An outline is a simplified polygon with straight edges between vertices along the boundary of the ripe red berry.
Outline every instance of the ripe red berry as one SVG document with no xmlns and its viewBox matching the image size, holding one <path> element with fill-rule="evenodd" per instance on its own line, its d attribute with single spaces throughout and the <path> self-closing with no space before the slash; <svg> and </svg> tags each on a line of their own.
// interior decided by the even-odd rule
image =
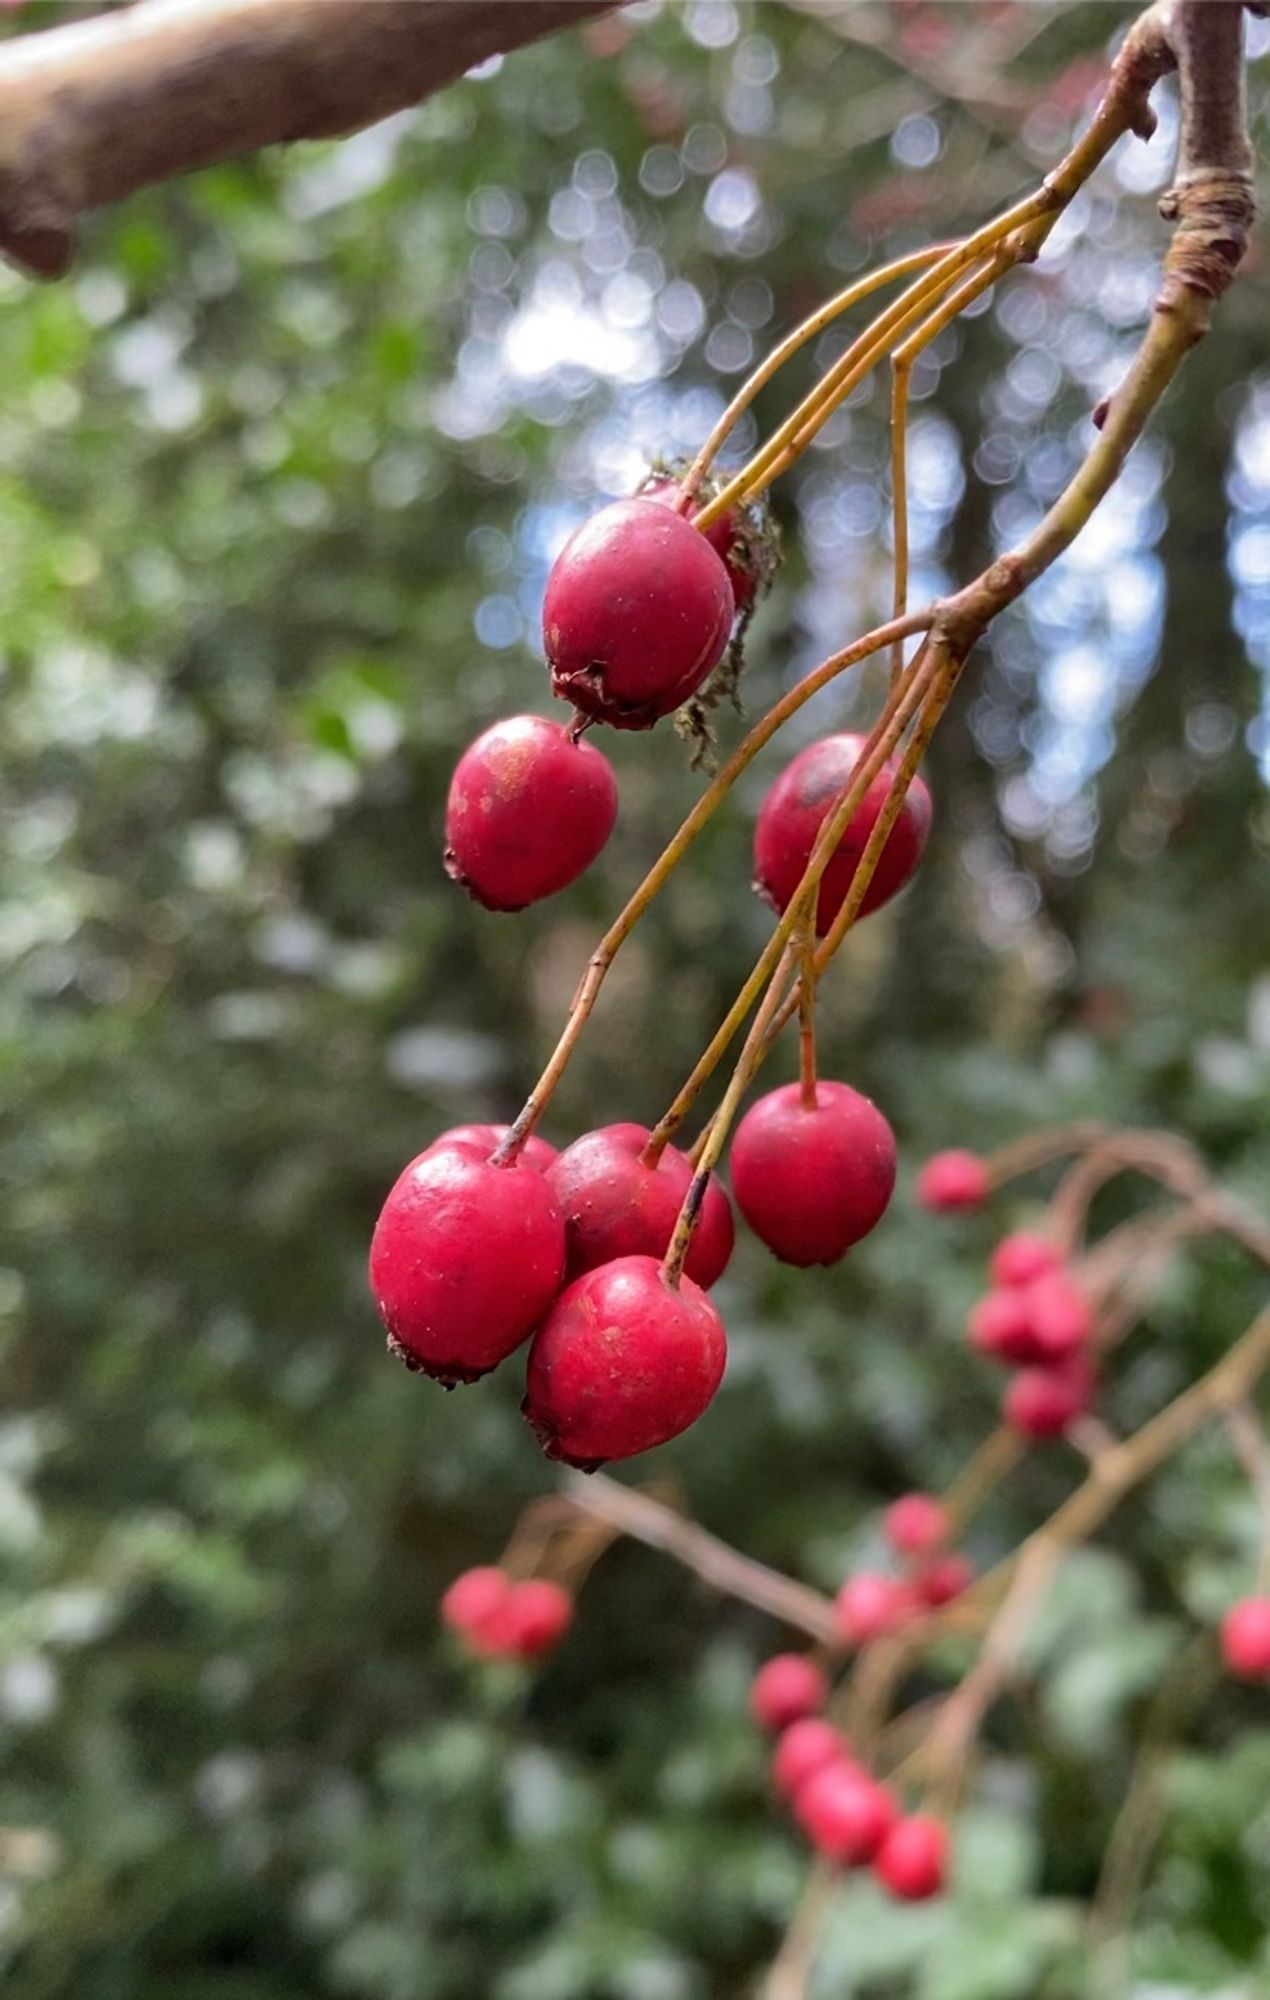
<svg viewBox="0 0 1270 2000">
<path fill-rule="evenodd" d="M 624 1256 L 663 1256 L 668 1246 L 694 1171 L 685 1156 L 673 1146 L 665 1148 L 655 1168 L 644 1165 L 640 1155 L 650 1136 L 647 1127 L 627 1122 L 602 1128 L 578 1139 L 561 1153 L 548 1178 L 565 1219 L 568 1273 L 571 1278 Z M 716 1282 L 729 1261 L 735 1237 L 730 1201 L 717 1179 L 711 1178 L 685 1264 L 687 1276 L 704 1289 Z"/>
<path fill-rule="evenodd" d="M 1062 1252 L 1052 1240 L 1035 1232 L 1020 1231 L 1006 1237 L 997 1245 L 990 1262 L 990 1275 L 994 1286 L 1006 1288 L 1024 1286 L 1039 1278 L 1060 1270 L 1064 1261 Z"/>
<path fill-rule="evenodd" d="M 903 1555 L 918 1557 L 930 1554 L 948 1538 L 949 1523 L 945 1510 L 939 1502 L 930 1495 L 915 1492 L 903 1496 L 888 1508 L 883 1521 L 883 1532 L 891 1547 Z"/>
<path fill-rule="evenodd" d="M 1029 1363 L 1040 1359 L 1025 1292 L 1018 1289 L 992 1291 L 977 1302 L 968 1316 L 967 1333 L 970 1344 L 979 1352 L 992 1359 L 1012 1365 Z"/>
<path fill-rule="evenodd" d="M 875 1873 L 891 1895 L 906 1901 L 924 1900 L 939 1894 L 945 1884 L 948 1856 L 948 1835 L 942 1824 L 926 1816 L 914 1815 L 899 1820 L 886 1837 L 873 1863 Z"/>
<path fill-rule="evenodd" d="M 732 590 L 737 613 L 746 609 L 753 600 L 759 578 L 747 550 L 737 510 L 731 507 L 704 531 L 704 538 L 723 560 Z M 680 482 L 670 477 L 660 477 L 649 482 L 641 490 L 642 496 L 673 507 L 680 491 Z M 694 501 L 686 517 L 694 523 L 702 503 Z"/>
<path fill-rule="evenodd" d="M 765 1729 L 778 1734 L 796 1722 L 814 1715 L 823 1707 L 828 1691 L 826 1676 L 819 1666 L 802 1654 L 782 1654 L 769 1659 L 754 1677 L 750 1693 L 750 1712 L 756 1722 Z"/>
<path fill-rule="evenodd" d="M 847 1764 L 829 1763 L 812 1775 L 796 1794 L 795 1809 L 796 1819 L 818 1851 L 842 1867 L 855 1867 L 873 1860 L 900 1816 L 891 1794 L 864 1771 Z"/>
<path fill-rule="evenodd" d="M 776 910 L 784 912 L 807 865 L 821 827 L 845 787 L 864 750 L 866 739 L 856 734 L 838 734 L 816 741 L 796 756 L 766 794 L 756 822 L 754 842 L 755 887 Z M 860 916 L 878 909 L 905 885 L 921 858 L 930 828 L 932 805 L 929 790 L 919 776 L 912 783 L 861 904 Z M 821 878 L 817 908 L 817 931 L 828 932 L 845 899 L 872 829 L 883 809 L 897 763 L 892 759 L 874 779 Z"/>
<path fill-rule="evenodd" d="M 448 874 L 489 910 L 517 911 L 565 888 L 596 859 L 614 828 L 618 804 L 616 779 L 607 758 L 589 742 L 572 740 L 562 725 L 534 715 L 521 715 L 498 722 L 476 739 L 459 761 L 452 778 L 447 801 L 445 867 Z"/>
<path fill-rule="evenodd" d="M 975 1569 L 967 1558 L 958 1553 L 950 1553 L 920 1570 L 914 1580 L 916 1592 L 922 1605 L 930 1609 L 938 1609 L 958 1598 L 975 1581 Z"/>
<path fill-rule="evenodd" d="M 912 1589 L 895 1579 L 878 1573 L 861 1572 L 848 1580 L 836 1595 L 834 1611 L 837 1628 L 843 1640 L 851 1646 L 860 1647 L 897 1630 L 912 1616 L 916 1607 Z"/>
<path fill-rule="evenodd" d="M 682 517 L 658 501 L 636 497 L 611 504 L 586 521 L 567 542 L 549 575 L 543 609 L 544 645 L 552 671 L 552 691 L 588 715 L 619 728 L 644 729 L 685 702 L 700 687 L 725 650 L 735 609 L 726 569 L 715 548 Z"/>
<path fill-rule="evenodd" d="M 385 1201 L 374 1230 L 369 1259 L 370 1287 L 393 1351 L 410 1366 L 447 1384 L 471 1381 L 490 1371 L 528 1336 L 555 1295 L 564 1272 L 564 1222 L 543 1175 L 522 1164 L 497 1168 L 481 1158 L 475 1148 L 459 1144 L 438 1146 L 419 1156 L 402 1172 Z"/>
<path fill-rule="evenodd" d="M 1025 1368 L 1010 1383 L 1003 1401 L 1003 1419 L 1012 1428 L 1027 1438 L 1042 1440 L 1061 1436 L 1074 1420 L 1089 1409 L 1094 1384 L 1093 1373 L 1080 1354 L 1061 1366 Z"/>
<path fill-rule="evenodd" d="M 719 1387 L 727 1358 L 724 1325 L 703 1291 L 685 1276 L 676 1290 L 667 1283 L 657 1258 L 630 1255 L 582 1275 L 561 1294 L 537 1332 L 530 1349 L 523 1411 L 548 1456 L 585 1468 L 636 1455 L 679 1435 L 702 1415 Z"/>
<path fill-rule="evenodd" d="M 548 1579 L 529 1579 L 512 1585 L 508 1599 L 498 1621 L 504 1652 L 523 1661 L 535 1659 L 554 1649 L 571 1625 L 574 1613 L 573 1599 L 560 1585 Z"/>
<path fill-rule="evenodd" d="M 442 1622 L 452 1631 L 466 1640 L 477 1638 L 485 1631 L 493 1628 L 501 1618 L 512 1589 L 511 1581 L 501 1569 L 491 1566 L 480 1566 L 461 1573 L 450 1585 L 441 1599 L 440 1612 Z"/>
<path fill-rule="evenodd" d="M 504 1124 L 469 1123 L 448 1129 L 428 1148 L 430 1152 L 447 1145 L 457 1145 L 477 1149 L 483 1158 L 488 1158 L 506 1136 L 510 1127 Z M 520 1163 L 543 1174 L 559 1156 L 558 1149 L 533 1133 L 525 1142 L 519 1155 Z"/>
<path fill-rule="evenodd" d="M 1087 1298 L 1064 1272 L 1058 1271 L 1040 1277 L 1025 1287 L 1023 1294 L 1038 1356 L 1047 1363 L 1061 1361 L 1087 1344 L 1093 1332 L 1093 1314 Z"/>
<path fill-rule="evenodd" d="M 947 1213 L 978 1208 L 985 1203 L 991 1192 L 990 1176 L 985 1162 L 978 1156 L 968 1151 L 954 1149 L 934 1155 L 926 1161 L 916 1176 L 914 1195 L 920 1206 L 933 1213 Z"/>
<path fill-rule="evenodd" d="M 1270 1680 L 1270 1597 L 1254 1596 L 1239 1601 L 1227 1611 L 1220 1627 L 1221 1654 L 1226 1667 L 1241 1679 Z"/>
<path fill-rule="evenodd" d="M 819 1081 L 815 1109 L 804 1108 L 799 1084 L 783 1086 L 759 1099 L 740 1122 L 731 1147 L 731 1176 L 737 1203 L 755 1233 L 781 1261 L 800 1266 L 833 1263 L 874 1228 L 887 1208 L 894 1186 L 896 1167 L 895 1140 L 887 1121 L 869 1100 L 842 1082 Z"/>
<path fill-rule="evenodd" d="M 822 1718 L 810 1717 L 795 1722 L 781 1733 L 773 1754 L 771 1771 L 774 1787 L 784 1797 L 792 1800 L 816 1771 L 847 1757 L 846 1745 L 839 1731 Z"/>
</svg>

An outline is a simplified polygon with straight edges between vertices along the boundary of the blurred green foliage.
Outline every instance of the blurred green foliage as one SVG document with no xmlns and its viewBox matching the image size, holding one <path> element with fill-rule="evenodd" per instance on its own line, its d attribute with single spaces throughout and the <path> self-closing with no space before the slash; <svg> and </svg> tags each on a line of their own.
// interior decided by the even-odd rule
<svg viewBox="0 0 1270 2000">
<path fill-rule="evenodd" d="M 730 2000 L 752 1989 L 797 1901 L 806 1862 L 766 1798 L 763 1749 L 743 1717 L 748 1674 L 781 1635 L 638 1547 L 605 1557 L 560 1657 L 533 1679 L 464 1667 L 436 1637 L 436 1598 L 459 1566 L 495 1557 L 521 1505 L 551 1481 L 517 1415 L 517 1368 L 449 1400 L 389 1365 L 364 1289 L 363 1254 L 379 1197 L 402 1163 L 449 1121 L 511 1114 L 547 1050 L 593 938 L 674 827 L 700 784 L 669 733 L 611 744 L 624 794 L 619 834 L 583 884 L 514 921 L 472 909 L 439 870 L 447 771 L 467 738 L 502 711 L 547 705 L 533 622 L 545 561 L 569 524 L 655 453 L 695 446 L 752 355 L 867 258 L 977 219 L 1052 159 L 1096 78 L 1122 6 L 788 9 L 704 0 L 627 13 L 516 56 L 347 147 L 302 147 L 167 187 L 87 226 L 75 275 L 50 290 L 0 278 L 0 817 L 0 1313 L 6 1396 L 0 1427 L 0 1955 L 11 2000 Z M 1099 543 L 986 648 L 934 753 L 938 835 L 916 888 L 853 941 L 826 996 L 824 1065 L 874 1092 L 898 1128 L 906 1182 L 877 1237 L 830 1273 L 790 1274 L 745 1241 L 719 1294 L 733 1344 L 726 1387 L 697 1430 L 629 1475 L 675 1477 L 700 1518 L 748 1551 L 829 1588 L 873 1545 L 884 1500 L 950 1478 L 992 1419 L 994 1386 L 959 1340 L 992 1234 L 1027 1203 L 954 1227 L 915 1215 L 906 1180 L 933 1146 L 994 1144 L 1074 1114 L 1183 1126 L 1249 1202 L 1270 1200 L 1270 1019 L 1259 665 L 1270 666 L 1270 356 L 1263 246 L 1131 471 Z M 1089 1963 L 1082 1922 L 1155 1686 L 1254 1572 L 1256 1511 L 1220 1437 L 1205 1437 L 1071 1564 L 1035 1638 L 1035 1685 L 995 1717 L 946 1906 L 899 1912 L 853 1885 L 833 1915 L 815 1994 L 956 2000 L 1270 1992 L 1270 1743 L 1262 1698 L 1201 1672 L 1124 1961 Z M 1063 475 L 1149 301 L 1163 161 L 1108 170 L 1052 263 L 1020 276 L 919 375 L 913 462 L 922 588 L 971 572 Z M 767 921 L 747 888 L 748 825 L 769 757 L 625 953 L 548 1125 L 553 1135 L 661 1110 L 749 965 Z M 884 394 L 859 399 L 779 498 L 790 561 L 756 626 L 746 699 L 751 712 L 886 602 Z M 1116 1367 L 1105 1414 L 1135 1424 L 1242 1330 L 1263 1288 L 1234 1252 L 1201 1248 L 1173 1269 Z M 1064 1447 L 1038 1452 L 987 1510 L 972 1549 L 990 1561 L 1068 1492 L 1081 1467 Z M 877 681 L 818 705 L 815 726 L 867 713 Z M 1270 127 L 1264 62 L 1251 86 L 1263 158 Z M 946 94 L 974 66 L 1009 90 Z M 1109 1193 L 1100 1223 L 1140 1199 Z"/>
</svg>

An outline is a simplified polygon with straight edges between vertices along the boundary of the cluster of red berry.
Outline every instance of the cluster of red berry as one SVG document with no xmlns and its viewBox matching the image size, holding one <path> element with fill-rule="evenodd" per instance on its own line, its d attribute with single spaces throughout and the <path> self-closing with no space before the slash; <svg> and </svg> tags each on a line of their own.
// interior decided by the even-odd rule
<svg viewBox="0 0 1270 2000">
<path fill-rule="evenodd" d="M 517 1581 L 496 1566 L 480 1566 L 461 1573 L 450 1586 L 441 1601 L 441 1619 L 470 1653 L 482 1659 L 538 1660 L 554 1650 L 570 1627 L 574 1614 L 574 1600 L 558 1583 L 541 1577 Z"/>
<path fill-rule="evenodd" d="M 1003 1238 L 990 1260 L 991 1288 L 972 1310 L 967 1325 L 968 1342 L 977 1352 L 1016 1371 L 1003 1397 L 1002 1413 L 1007 1425 L 1025 1437 L 1041 1440 L 1063 1435 L 1074 1421 L 1090 1409 L 1096 1385 L 1096 1372 L 1090 1350 L 1094 1331 L 1094 1312 L 1058 1245 L 1040 1233 L 1022 1231 Z M 980 1206 L 990 1191 L 990 1179 L 984 1162 L 972 1154 L 955 1151 L 937 1155 L 926 1163 L 916 1179 L 917 1199 L 932 1212 L 952 1212 Z"/>
<path fill-rule="evenodd" d="M 394 1353 L 447 1385 L 479 1379 L 531 1337 L 524 1414 L 549 1455 L 583 1467 L 632 1456 L 678 1435 L 701 1415 L 720 1384 L 727 1352 L 723 1323 L 706 1294 L 731 1257 L 734 1224 L 729 1199 L 716 1179 L 703 1179 L 697 1197 L 691 1160 L 646 1127 L 620 1123 L 583 1135 L 558 1156 L 541 1139 L 509 1140 L 505 1128 L 464 1126 L 445 1133 L 402 1172 L 376 1222 L 370 1257 L 370 1285 Z M 451 789 L 447 822 L 449 871 L 491 908 L 513 909 L 564 886 L 596 855 L 614 821 L 617 793 L 607 761 L 577 737 L 587 721 L 644 729 L 694 694 L 715 665 L 757 577 L 744 535 L 727 513 L 703 535 L 673 506 L 679 487 L 663 480 L 640 496 L 605 508 L 571 537 L 550 573 L 543 630 L 555 690 L 579 711 L 573 728 L 526 716 L 494 726 L 461 759 Z M 732 1184 L 741 1214 L 776 1256 L 797 1266 L 834 1262 L 878 1223 L 895 1187 L 895 1140 L 885 1117 L 846 1083 L 815 1079 L 767 1093 L 739 1123 L 731 1149 Z M 755 829 L 756 886 L 779 911 L 788 906 L 824 823 L 860 758 L 864 739 L 843 733 L 812 744 L 793 760 L 766 796 Z M 862 908 L 876 909 L 903 885 L 921 857 L 931 819 L 930 793 L 916 780 L 888 837 Z M 840 909 L 889 793 L 889 764 L 866 793 L 820 883 L 816 928 L 823 935 Z M 695 1220 L 682 1275 L 663 1266 L 686 1204 Z"/>
<path fill-rule="evenodd" d="M 757 1723 L 776 1737 L 771 1766 L 773 1787 L 816 1850 L 844 1870 L 869 1865 L 890 1894 L 904 1900 L 923 1900 L 938 1894 L 945 1884 L 948 1856 L 948 1836 L 942 1823 L 924 1814 L 904 1815 L 892 1790 L 877 1779 L 852 1754 L 843 1734 L 822 1714 L 829 1692 L 827 1677 L 817 1663 L 799 1654 L 784 1654 L 769 1660 L 756 1676 L 751 1689 L 750 1710 Z"/>
<path fill-rule="evenodd" d="M 883 1524 L 885 1538 L 904 1566 L 899 1576 L 879 1571 L 862 1571 L 847 1579 L 835 1599 L 835 1619 L 839 1635 L 846 1645 L 859 1648 L 890 1634 L 929 1611 L 938 1610 L 960 1596 L 974 1580 L 975 1572 L 967 1557 L 949 1548 L 953 1525 L 944 1506 L 931 1495 L 910 1492 L 887 1510 Z"/>
</svg>

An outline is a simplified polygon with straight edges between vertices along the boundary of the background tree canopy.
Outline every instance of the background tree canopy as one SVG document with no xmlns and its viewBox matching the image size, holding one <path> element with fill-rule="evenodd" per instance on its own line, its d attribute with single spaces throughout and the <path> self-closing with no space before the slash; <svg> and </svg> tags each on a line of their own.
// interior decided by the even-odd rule
<svg viewBox="0 0 1270 2000">
<path fill-rule="evenodd" d="M 743 1715 L 748 1674 L 780 1635 L 641 1548 L 618 1546 L 588 1583 L 576 1632 L 539 1677 L 465 1669 L 437 1638 L 435 1602 L 456 1568 L 495 1556 L 520 1506 L 552 1479 L 518 1417 L 516 1370 L 450 1400 L 388 1364 L 364 1285 L 365 1244 L 386 1184 L 444 1124 L 512 1113 L 535 1075 L 594 938 L 682 816 L 701 782 L 671 737 L 606 739 L 623 787 L 619 833 L 582 884 L 515 920 L 476 910 L 440 872 L 444 788 L 459 748 L 498 713 L 548 705 L 535 621 L 546 565 L 572 524 L 662 456 L 693 450 L 754 357 L 863 263 L 974 222 L 1046 169 L 1097 87 L 1122 5 L 639 4 L 518 54 L 341 146 L 305 146 L 197 176 L 92 219 L 73 276 L 48 289 L 0 276 L 0 814 L 0 1304 L 6 1395 L 0 1427 L 0 1950 L 11 2000 L 736 2000 L 774 1952 L 806 1864 L 766 1801 L 763 1748 Z M 888 1109 L 906 1162 L 1085 1113 L 1186 1129 L 1245 1200 L 1269 1201 L 1270 311 L 1264 223 L 1248 267 L 1090 533 L 980 649 L 932 760 L 938 830 L 914 890 L 855 938 L 826 990 L 823 1061 Z M 1035 1638 L 1035 1695 L 994 1724 L 948 1904 L 914 1915 L 849 1889 L 827 1937 L 821 1994 L 993 2000 L 1092 1993 L 1081 1922 L 1162 1669 L 1252 1576 L 1258 1522 L 1245 1483 L 1219 1435 L 1196 1444 L 1067 1572 Z M 700 1519 L 756 1555 L 831 1589 L 872 1543 L 884 1499 L 949 1477 L 991 1418 L 994 1385 L 960 1343 L 990 1234 L 916 1216 L 905 1186 L 879 1234 L 835 1271 L 793 1275 L 746 1241 L 718 1295 L 733 1343 L 727 1384 L 702 1424 L 632 1474 L 675 1479 Z M 1039 513 L 1076 462 L 1093 402 L 1116 381 L 1152 298 L 1174 124 L 1167 85 L 1158 140 L 1121 147 L 1044 254 L 938 345 L 914 378 L 915 599 L 968 576 Z M 1270 1735 L 1262 1699 L 1215 1681 L 1182 1722 L 1162 1841 L 1137 1910 L 1125 1993 L 1253 1995 L 1270 1982 Z M 748 884 L 750 818 L 780 756 L 765 758 L 621 959 L 549 1122 L 549 1137 L 662 1111 L 767 934 Z M 746 704 L 753 712 L 887 605 L 885 384 L 844 409 L 778 496 L 788 560 L 753 632 Z M 1117 1371 L 1109 1416 L 1131 1426 L 1234 1337 L 1259 1295 L 1237 1254 L 1213 1248 L 1175 1265 Z M 1080 1470 L 1062 1446 L 1034 1456 L 985 1518 L 973 1552 L 987 1562 L 1045 1515 Z M 817 701 L 795 740 L 870 712 L 869 678 Z M 1250 69 L 1255 137 L 1270 143 L 1270 74 Z"/>
</svg>

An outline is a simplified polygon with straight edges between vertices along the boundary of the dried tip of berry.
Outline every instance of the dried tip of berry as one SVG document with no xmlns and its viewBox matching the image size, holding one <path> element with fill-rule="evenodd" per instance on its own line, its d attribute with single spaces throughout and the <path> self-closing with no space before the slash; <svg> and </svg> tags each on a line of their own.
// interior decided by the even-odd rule
<svg viewBox="0 0 1270 2000">
<path fill-rule="evenodd" d="M 609 1460 L 602 1458 L 587 1459 L 571 1457 L 560 1443 L 554 1428 L 547 1418 L 532 1411 L 529 1397 L 525 1396 L 520 1403 L 520 1411 L 546 1457 L 555 1462 L 566 1464 L 572 1469 L 588 1475 L 600 1470 Z"/>
<path fill-rule="evenodd" d="M 386 1348 L 391 1357 L 402 1364 L 412 1373 L 420 1374 L 436 1382 L 446 1390 L 476 1382 L 492 1371 L 488 1369 L 467 1370 L 455 1364 L 427 1365 L 400 1342 L 392 1333 L 386 1335 Z"/>
</svg>

